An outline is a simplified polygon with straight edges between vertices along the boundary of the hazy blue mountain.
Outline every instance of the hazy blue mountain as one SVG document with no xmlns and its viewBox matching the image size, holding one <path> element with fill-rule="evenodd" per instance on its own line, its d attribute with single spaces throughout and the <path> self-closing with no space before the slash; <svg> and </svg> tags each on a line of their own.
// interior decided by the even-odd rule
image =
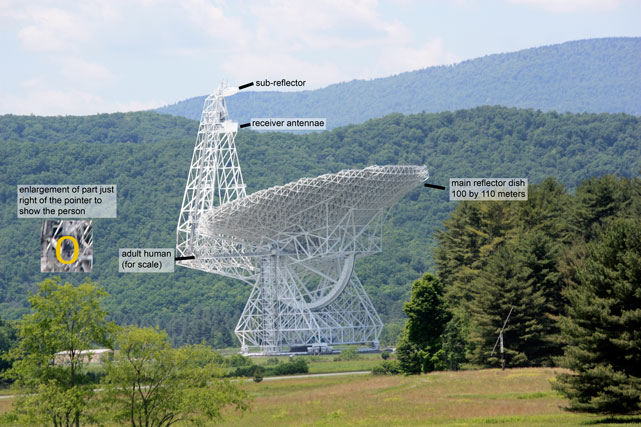
<svg viewBox="0 0 641 427">
<path fill-rule="evenodd" d="M 624 112 L 636 115 L 641 114 L 641 38 L 603 38 L 575 41 L 514 52 L 491 55 L 448 66 L 433 67 L 372 80 L 357 80 L 336 84 L 317 90 L 293 92 L 257 91 L 245 90 L 227 99 L 230 116 L 242 123 L 254 117 L 326 117 L 328 128 L 361 122 L 395 112 L 408 113 L 448 111 L 486 105 L 499 105 L 562 112 Z M 155 111 L 199 120 L 204 100 L 203 96 L 188 99 Z"/>
</svg>

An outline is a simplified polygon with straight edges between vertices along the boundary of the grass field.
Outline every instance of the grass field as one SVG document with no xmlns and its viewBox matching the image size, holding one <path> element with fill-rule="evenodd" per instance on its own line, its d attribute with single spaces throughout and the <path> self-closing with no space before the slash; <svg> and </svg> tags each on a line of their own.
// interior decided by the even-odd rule
<svg viewBox="0 0 641 427">
<path fill-rule="evenodd" d="M 258 383 L 242 381 L 242 385 L 252 396 L 251 410 L 244 413 L 226 410 L 223 425 L 235 426 L 292 425 L 331 426 L 341 425 L 380 426 L 458 425 L 463 426 L 494 424 L 528 426 L 567 425 L 641 425 L 641 416 L 610 417 L 570 413 L 563 410 L 567 402 L 549 386 L 554 377 L 554 370 L 549 368 L 531 368 L 527 369 L 489 370 L 475 370 L 455 372 L 441 372 L 414 377 L 361 375 L 286 379 Z M 368 357 L 361 360 L 333 363 L 330 358 L 310 362 L 317 372 L 340 370 L 338 364 L 379 363 L 375 357 Z M 11 399 L 0 400 L 0 414 L 11 407 Z"/>
<path fill-rule="evenodd" d="M 241 414 L 229 410 L 222 425 L 239 426 L 282 425 L 317 425 L 321 426 L 350 425 L 460 425 L 496 424 L 538 426 L 554 424 L 559 425 L 641 425 L 641 417 L 619 417 L 615 418 L 569 413 L 561 409 L 566 403 L 549 385 L 555 374 L 552 368 L 467 371 L 437 373 L 415 377 L 391 376 L 348 376 L 272 381 L 244 384 L 254 399 L 251 411 Z"/>
<path fill-rule="evenodd" d="M 357 360 L 337 361 L 333 360 L 339 355 L 335 354 L 315 356 L 304 356 L 309 365 L 309 373 L 321 373 L 344 372 L 370 370 L 382 361 L 380 353 L 364 353 L 359 355 Z M 274 357 L 253 357 L 253 363 L 260 365 L 264 365 L 270 359 L 274 359 Z M 279 356 L 278 358 L 281 363 L 287 362 L 288 356 Z"/>
</svg>

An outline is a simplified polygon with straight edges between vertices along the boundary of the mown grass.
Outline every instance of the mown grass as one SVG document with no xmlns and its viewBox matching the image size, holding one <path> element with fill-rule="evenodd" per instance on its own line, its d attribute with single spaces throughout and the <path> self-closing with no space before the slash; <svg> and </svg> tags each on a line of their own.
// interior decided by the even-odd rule
<svg viewBox="0 0 641 427">
<path fill-rule="evenodd" d="M 13 404 L 11 400 L 6 400 L 2 399 L 4 400 L 0 400 L 0 414 L 4 413 L 10 410 Z"/>
<path fill-rule="evenodd" d="M 622 417 L 612 418 L 566 412 L 561 408 L 567 404 L 562 397 L 550 388 L 550 381 L 554 376 L 554 370 L 547 368 L 536 369 L 490 370 L 437 373 L 415 377 L 391 376 L 347 376 L 284 380 L 258 383 L 248 383 L 244 386 L 254 398 L 251 411 L 243 414 L 227 410 L 223 425 L 243 426 L 272 425 L 364 425 L 399 425 L 403 426 L 426 425 L 483 425 L 492 424 L 538 426 L 554 424 L 561 425 L 617 425 L 621 423 L 641 425 L 641 417 Z"/>
<path fill-rule="evenodd" d="M 2 386 L 4 387 L 0 387 L 0 396 L 11 395 L 15 394 L 15 390 L 7 386 Z"/>
<path fill-rule="evenodd" d="M 287 379 L 257 383 L 245 382 L 240 383 L 252 396 L 252 409 L 248 412 L 242 413 L 231 410 L 224 411 L 223 425 L 238 426 L 289 425 L 327 426 L 346 425 L 364 426 L 375 425 L 410 426 L 427 425 L 446 425 L 469 426 L 498 424 L 503 425 L 542 426 L 553 425 L 641 425 L 641 416 L 627 416 L 611 417 L 570 413 L 562 409 L 567 402 L 549 386 L 556 370 L 549 368 L 532 368 L 528 369 L 488 370 L 475 370 L 455 372 L 440 372 L 427 375 L 409 377 L 399 376 L 340 376 Z M 361 360 L 333 362 L 333 358 L 313 359 L 310 365 L 317 364 L 330 371 L 331 364 L 342 366 L 347 363 L 379 362 L 375 357 L 368 357 Z M 0 400 L 0 414 L 11 407 L 11 400 Z"/>
<path fill-rule="evenodd" d="M 309 373 L 321 373 L 344 372 L 371 370 L 375 366 L 381 363 L 381 360 L 372 360 L 365 359 L 363 360 L 343 361 L 331 362 L 309 362 Z"/>
<path fill-rule="evenodd" d="M 379 364 L 382 360 L 380 353 L 364 353 L 358 355 L 358 359 L 354 360 L 342 360 L 334 361 L 339 356 L 336 354 L 313 356 L 303 356 L 307 362 L 309 367 L 309 373 L 323 373 L 346 372 L 370 370 L 375 366 Z M 274 359 L 274 357 L 253 357 L 252 360 L 255 364 L 263 365 L 267 364 L 269 360 Z M 288 361 L 288 356 L 278 356 L 279 363 L 284 363 Z"/>
</svg>

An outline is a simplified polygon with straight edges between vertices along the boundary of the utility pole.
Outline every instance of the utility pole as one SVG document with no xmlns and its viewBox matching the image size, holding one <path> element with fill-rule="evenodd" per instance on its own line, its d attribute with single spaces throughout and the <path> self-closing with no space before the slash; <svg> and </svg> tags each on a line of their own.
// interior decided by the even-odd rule
<svg viewBox="0 0 641 427">
<path fill-rule="evenodd" d="M 505 320 L 502 328 L 500 332 L 496 343 L 492 351 L 490 356 L 493 356 L 494 353 L 497 345 L 500 341 L 501 364 L 501 367 L 503 371 L 505 369 L 504 348 L 504 342 L 503 333 L 514 307 L 515 306 L 511 306 L 511 308 Z"/>
<path fill-rule="evenodd" d="M 505 368 L 504 350 L 504 346 L 503 335 L 502 333 L 499 335 L 500 339 L 500 344 L 501 362 L 501 367 L 503 371 Z"/>
</svg>

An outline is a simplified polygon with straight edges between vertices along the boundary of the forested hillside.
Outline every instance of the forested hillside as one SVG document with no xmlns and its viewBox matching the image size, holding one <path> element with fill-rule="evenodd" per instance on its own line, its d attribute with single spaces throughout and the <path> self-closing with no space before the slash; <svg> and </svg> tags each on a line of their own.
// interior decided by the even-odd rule
<svg viewBox="0 0 641 427">
<path fill-rule="evenodd" d="M 498 354 L 490 355 L 499 329 L 510 312 L 509 326 L 503 334 L 506 345 L 505 356 L 510 367 L 554 365 L 573 331 L 562 338 L 563 316 L 575 317 L 586 316 L 615 335 L 637 329 L 636 324 L 626 324 L 635 317 L 625 314 L 625 310 L 637 311 L 639 275 L 637 271 L 639 246 L 634 240 L 624 238 L 607 244 L 613 247 L 600 267 L 594 267 L 595 249 L 616 229 L 631 227 L 641 232 L 641 179 L 606 175 L 582 181 L 571 194 L 552 177 L 529 187 L 528 201 L 474 202 L 461 202 L 443 224 L 443 228 L 438 234 L 439 245 L 434 252 L 438 276 L 442 284 L 449 318 L 442 334 L 445 352 L 443 359 L 451 368 L 466 359 L 478 366 L 500 366 Z M 612 339 L 613 345 L 603 344 L 608 352 L 625 360 L 636 344 L 633 336 L 620 340 Z M 615 288 L 603 291 L 605 302 L 597 303 L 598 292 L 590 295 L 591 281 Z M 583 303 L 596 311 L 573 311 L 577 293 L 584 296 Z M 583 329 L 588 322 L 576 320 Z"/>
<path fill-rule="evenodd" d="M 256 117 L 326 117 L 329 129 L 348 124 L 354 124 L 395 112 L 407 113 L 451 111 L 485 105 L 499 105 L 562 112 L 624 112 L 637 115 L 641 114 L 641 38 L 604 38 L 577 41 L 482 57 L 450 66 L 433 67 L 372 80 L 355 80 L 312 91 L 286 92 L 262 91 L 243 91 L 227 100 L 230 112 L 242 123 Z M 199 119 L 205 96 L 200 96 L 157 109 L 158 112 Z"/>
<path fill-rule="evenodd" d="M 16 184 L 118 184 L 118 218 L 94 220 L 94 279 L 110 293 L 105 303 L 114 321 L 125 324 L 157 325 L 166 329 L 176 344 L 205 340 L 215 346 L 233 345 L 232 331 L 249 291 L 249 285 L 200 272 L 179 268 L 172 274 L 119 274 L 117 262 L 118 247 L 174 247 L 175 229 L 197 128 L 196 121 L 148 112 L 75 117 L 0 116 L 0 196 L 2 225 L 0 235 L 4 255 L 0 261 L 0 306 L 3 318 L 16 318 L 25 311 L 27 293 L 47 275 L 39 274 L 40 220 L 16 219 Z M 394 114 L 382 118 L 325 132 L 301 135 L 240 131 L 237 140 L 238 153 L 249 192 L 303 177 L 374 164 L 427 164 L 433 183 L 447 185 L 449 177 L 528 177 L 533 184 L 551 176 L 570 188 L 589 177 L 612 173 L 624 176 L 636 176 L 641 168 L 641 118 L 624 114 L 560 114 L 500 107 L 482 107 L 450 113 L 404 115 Z M 402 317 L 402 301 L 407 300 L 412 281 L 431 268 L 435 232 L 456 206 L 443 191 L 417 188 L 393 208 L 384 230 L 383 253 L 358 261 L 357 271 L 385 322 Z M 81 282 L 83 274 L 69 274 L 65 279 Z"/>
</svg>

